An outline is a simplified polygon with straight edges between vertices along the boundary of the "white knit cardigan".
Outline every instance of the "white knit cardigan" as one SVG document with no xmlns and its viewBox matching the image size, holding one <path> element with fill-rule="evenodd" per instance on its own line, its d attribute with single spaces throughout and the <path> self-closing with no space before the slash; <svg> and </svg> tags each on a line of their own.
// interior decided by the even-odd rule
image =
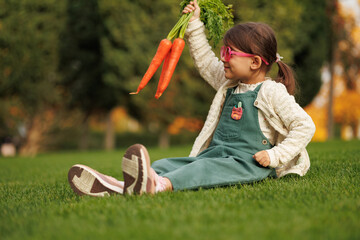
<svg viewBox="0 0 360 240">
<path fill-rule="evenodd" d="M 315 126 L 311 118 L 296 102 L 293 96 L 289 95 L 284 85 L 267 78 L 264 80 L 254 104 L 265 117 L 271 127 L 275 129 L 274 144 L 275 146 L 267 151 L 270 158 L 270 167 L 275 168 L 278 178 L 290 173 L 297 174 L 301 176 L 305 175 L 310 166 L 310 162 L 308 154 L 305 148 L 315 133 Z M 214 132 L 219 121 L 227 89 L 238 85 L 238 83 L 225 78 L 224 67 L 223 63 L 216 57 L 209 44 L 205 34 L 205 29 L 203 23 L 198 19 L 189 23 L 186 33 L 186 37 L 190 52 L 196 67 L 202 76 L 217 92 L 214 98 L 204 125 L 193 146 L 190 156 L 196 156 L 202 151 L 207 148 L 211 141 Z"/>
</svg>

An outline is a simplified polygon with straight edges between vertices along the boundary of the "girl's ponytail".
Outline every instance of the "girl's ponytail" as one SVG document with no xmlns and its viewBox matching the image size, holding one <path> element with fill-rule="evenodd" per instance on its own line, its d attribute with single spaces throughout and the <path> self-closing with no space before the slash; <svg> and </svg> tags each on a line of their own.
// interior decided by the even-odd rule
<svg viewBox="0 0 360 240">
<path fill-rule="evenodd" d="M 279 59 L 277 59 L 277 63 L 279 68 L 277 77 L 276 81 L 284 84 L 289 94 L 294 95 L 295 95 L 296 91 L 296 82 L 293 71 L 291 67 L 284 63 Z"/>
</svg>

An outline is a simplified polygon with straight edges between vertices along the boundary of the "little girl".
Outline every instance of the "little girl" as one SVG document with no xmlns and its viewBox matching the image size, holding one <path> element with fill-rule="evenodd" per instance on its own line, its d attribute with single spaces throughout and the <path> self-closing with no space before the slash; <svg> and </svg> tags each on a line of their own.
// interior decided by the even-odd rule
<svg viewBox="0 0 360 240">
<path fill-rule="evenodd" d="M 203 128 L 196 139 L 189 157 L 163 159 L 156 161 L 150 166 L 150 158 L 145 147 L 139 144 L 131 146 L 124 155 L 122 164 L 124 183 L 82 165 L 74 165 L 69 172 L 69 181 L 75 191 L 80 194 L 97 195 L 106 195 L 113 192 L 129 194 L 155 193 L 165 191 L 218 187 L 259 181 L 269 177 L 281 177 L 290 173 L 305 175 L 310 166 L 309 157 L 305 148 L 310 141 L 315 131 L 315 127 L 311 118 L 295 101 L 293 95 L 295 91 L 295 80 L 290 67 L 283 63 L 277 51 L 277 42 L 273 31 L 268 25 L 260 23 L 251 23 L 239 24 L 228 30 L 224 38 L 224 45 L 221 49 L 221 57 L 220 61 L 212 51 L 206 37 L 204 25 L 200 20 L 200 9 L 196 0 L 183 9 L 183 13 L 194 12 L 187 29 L 186 36 L 191 55 L 202 77 L 217 91 Z M 273 80 L 265 76 L 275 62 L 279 69 L 277 78 Z"/>
</svg>

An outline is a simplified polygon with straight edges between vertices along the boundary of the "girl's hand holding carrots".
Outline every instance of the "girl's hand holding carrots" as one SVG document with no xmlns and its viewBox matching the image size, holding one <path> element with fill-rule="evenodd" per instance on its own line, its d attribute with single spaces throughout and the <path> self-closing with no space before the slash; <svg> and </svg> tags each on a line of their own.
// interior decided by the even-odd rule
<svg viewBox="0 0 360 240">
<path fill-rule="evenodd" d="M 184 13 L 182 14 L 186 14 L 189 13 L 194 12 L 192 17 L 191 17 L 189 21 L 191 22 L 192 21 L 196 19 L 200 18 L 200 8 L 197 2 L 197 0 L 193 0 L 195 1 L 191 1 L 190 4 L 187 5 L 182 12 Z"/>
</svg>

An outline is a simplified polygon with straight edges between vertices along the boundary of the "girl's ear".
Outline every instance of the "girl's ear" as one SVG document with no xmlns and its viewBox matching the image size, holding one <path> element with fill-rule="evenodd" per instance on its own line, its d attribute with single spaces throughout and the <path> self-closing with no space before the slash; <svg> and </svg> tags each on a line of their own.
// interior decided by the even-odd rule
<svg viewBox="0 0 360 240">
<path fill-rule="evenodd" d="M 257 70 L 261 67 L 262 61 L 260 57 L 261 56 L 253 56 L 255 57 L 251 57 L 252 62 L 251 63 L 250 68 L 253 70 Z"/>
</svg>

